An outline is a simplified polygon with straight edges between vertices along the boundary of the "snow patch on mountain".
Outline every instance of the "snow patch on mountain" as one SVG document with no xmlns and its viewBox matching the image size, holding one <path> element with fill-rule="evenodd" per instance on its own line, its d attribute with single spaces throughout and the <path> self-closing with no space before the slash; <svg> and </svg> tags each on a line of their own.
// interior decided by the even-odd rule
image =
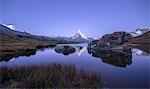
<svg viewBox="0 0 150 89">
<path fill-rule="evenodd" d="M 13 30 L 16 30 L 16 26 L 12 24 L 1 24 Z"/>
<path fill-rule="evenodd" d="M 134 37 L 136 37 L 141 35 L 149 31 L 150 31 L 150 29 L 149 28 L 143 29 L 137 28 L 139 29 L 137 29 L 134 31 L 129 33 Z"/>
<path fill-rule="evenodd" d="M 89 38 L 84 35 L 81 31 L 82 30 L 78 29 L 74 36 L 70 37 L 59 37 L 61 36 L 53 37 L 56 39 L 69 41 L 76 42 L 84 42 L 82 43 L 86 42 L 85 43 L 89 42 L 93 40 L 93 38 Z"/>
<path fill-rule="evenodd" d="M 78 29 L 78 30 L 75 34 L 75 38 L 79 37 L 87 39 L 87 37 L 82 33 L 80 29 Z"/>
</svg>

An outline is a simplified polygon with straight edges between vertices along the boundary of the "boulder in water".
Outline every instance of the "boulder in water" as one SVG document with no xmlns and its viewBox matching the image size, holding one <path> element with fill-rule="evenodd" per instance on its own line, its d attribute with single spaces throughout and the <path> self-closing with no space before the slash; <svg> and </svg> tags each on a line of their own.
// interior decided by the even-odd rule
<svg viewBox="0 0 150 89">
<path fill-rule="evenodd" d="M 65 55 L 67 55 L 71 54 L 75 52 L 75 48 L 71 46 L 57 46 L 56 45 L 55 50 L 57 53 L 61 53 Z"/>
</svg>

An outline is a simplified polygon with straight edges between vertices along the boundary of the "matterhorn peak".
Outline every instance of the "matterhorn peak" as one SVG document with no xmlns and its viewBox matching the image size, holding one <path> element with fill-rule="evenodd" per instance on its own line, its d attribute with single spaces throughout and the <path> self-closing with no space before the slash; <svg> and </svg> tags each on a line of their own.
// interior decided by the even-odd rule
<svg viewBox="0 0 150 89">
<path fill-rule="evenodd" d="M 75 37 L 79 37 L 86 38 L 86 36 L 82 34 L 81 29 L 80 31 L 80 27 L 76 33 L 75 32 Z"/>
<path fill-rule="evenodd" d="M 80 29 L 78 29 L 77 34 L 80 34 L 82 36 L 84 34 L 82 34 Z"/>
</svg>

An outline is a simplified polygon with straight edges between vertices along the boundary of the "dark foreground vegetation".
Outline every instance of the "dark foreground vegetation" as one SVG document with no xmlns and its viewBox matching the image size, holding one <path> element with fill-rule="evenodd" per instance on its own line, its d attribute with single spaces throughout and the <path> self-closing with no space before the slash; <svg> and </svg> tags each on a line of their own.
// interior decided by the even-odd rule
<svg viewBox="0 0 150 89">
<path fill-rule="evenodd" d="M 45 66 L 37 66 L 19 67 L 13 68 L 5 67 L 1 67 L 0 74 L 0 87 L 3 88 L 102 88 L 102 84 L 101 77 L 93 73 L 89 74 L 82 70 L 77 70 L 74 65 L 66 65 L 54 64 L 56 63 Z"/>
</svg>

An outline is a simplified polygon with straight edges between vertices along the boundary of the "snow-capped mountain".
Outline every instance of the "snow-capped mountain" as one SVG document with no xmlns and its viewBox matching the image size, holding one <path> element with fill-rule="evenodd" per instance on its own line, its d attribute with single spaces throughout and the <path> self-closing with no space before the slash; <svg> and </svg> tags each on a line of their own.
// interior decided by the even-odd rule
<svg viewBox="0 0 150 89">
<path fill-rule="evenodd" d="M 70 37 L 63 37 L 57 36 L 59 37 L 49 36 L 39 36 L 35 35 L 25 32 L 18 31 L 14 29 L 13 31 L 13 27 L 12 29 L 13 25 L 10 25 L 8 26 L 0 24 L 0 34 L 4 34 L 10 36 L 11 36 L 26 37 L 35 39 L 46 40 L 54 40 L 60 42 L 78 42 L 85 43 L 89 42 L 93 40 L 94 39 L 86 37 L 83 33 L 82 35 L 82 32 L 80 30 L 79 28 L 78 30 L 75 34 L 74 36 Z"/>
<path fill-rule="evenodd" d="M 70 37 L 71 42 L 72 41 L 79 42 L 89 42 L 90 40 L 82 33 L 80 29 L 78 29 L 78 30 L 73 37 Z"/>
<path fill-rule="evenodd" d="M 85 34 L 82 33 L 80 29 L 79 28 L 73 37 L 70 37 L 72 41 L 81 42 L 85 42 L 86 43 L 90 42 L 94 40 L 93 38 L 86 37 Z"/>
<path fill-rule="evenodd" d="M 76 32 L 74 37 L 77 38 L 79 37 L 87 39 L 87 37 L 86 36 L 82 34 L 80 29 L 79 28 L 77 32 Z"/>
<path fill-rule="evenodd" d="M 5 25 L 0 24 L 0 34 L 11 36 L 25 37 L 30 38 L 41 40 L 51 40 L 52 38 L 44 36 L 39 36 L 30 34 L 30 33 L 18 31 L 16 30 L 14 30 L 10 28 L 12 26 L 8 27 Z"/>
<path fill-rule="evenodd" d="M 81 31 L 82 30 L 78 29 L 74 36 L 70 37 L 55 37 L 55 39 L 63 40 L 75 42 L 80 42 L 85 43 L 89 42 L 93 40 L 93 38 L 89 38 L 84 35 Z"/>
<path fill-rule="evenodd" d="M 136 37 L 141 35 L 149 31 L 150 31 L 150 29 L 149 28 L 143 29 L 137 28 L 139 29 L 137 29 L 134 31 L 130 33 L 133 37 Z"/>
<path fill-rule="evenodd" d="M 16 26 L 12 24 L 1 24 L 13 30 L 16 30 Z"/>
<path fill-rule="evenodd" d="M 3 25 L 0 24 L 0 33 L 3 34 L 9 35 L 12 36 L 18 36 L 16 35 L 25 36 L 30 36 L 30 34 L 26 32 L 22 32 L 11 29 L 11 28 L 10 24 L 9 26 Z"/>
</svg>

